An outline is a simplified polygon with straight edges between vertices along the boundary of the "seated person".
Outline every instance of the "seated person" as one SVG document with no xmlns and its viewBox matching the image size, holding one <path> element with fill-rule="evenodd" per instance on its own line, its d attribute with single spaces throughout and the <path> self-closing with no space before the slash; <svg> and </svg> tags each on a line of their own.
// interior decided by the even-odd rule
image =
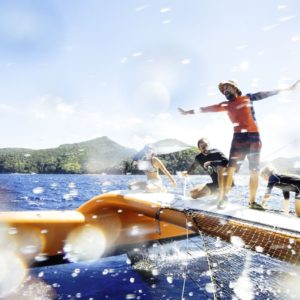
<svg viewBox="0 0 300 300">
<path fill-rule="evenodd" d="M 182 175 L 190 174 L 195 169 L 198 164 L 211 176 L 212 182 L 211 183 L 203 184 L 197 186 L 189 192 L 191 196 L 194 199 L 209 195 L 218 193 L 224 183 L 224 172 L 228 163 L 228 160 L 222 152 L 217 149 L 210 149 L 208 139 L 202 138 L 198 141 L 197 145 L 200 152 L 195 158 L 195 160 L 190 167 L 188 171 L 182 172 Z"/>
<path fill-rule="evenodd" d="M 134 160 L 133 164 L 136 165 L 138 169 L 144 171 L 147 177 L 147 181 L 134 182 L 129 184 L 129 189 L 134 190 L 142 190 L 146 192 L 167 192 L 166 188 L 163 184 L 161 178 L 159 174 L 160 169 L 168 178 L 173 185 L 174 189 L 176 186 L 176 182 L 172 176 L 166 168 L 161 160 L 154 155 L 153 148 L 150 146 L 146 146 L 144 150 L 144 156 L 140 159 Z"/>
<path fill-rule="evenodd" d="M 281 189 L 283 194 L 284 200 L 284 213 L 289 215 L 290 201 L 289 203 L 290 196 L 290 192 L 295 192 L 295 207 L 297 216 L 300 216 L 300 203 L 298 203 L 300 199 L 300 176 L 292 174 L 281 174 L 277 173 L 276 169 L 272 167 L 268 166 L 261 170 L 261 177 L 268 181 L 267 185 L 267 189 L 265 193 L 264 197 L 262 201 L 262 206 L 265 207 L 267 202 L 270 197 L 271 192 L 274 187 Z"/>
</svg>

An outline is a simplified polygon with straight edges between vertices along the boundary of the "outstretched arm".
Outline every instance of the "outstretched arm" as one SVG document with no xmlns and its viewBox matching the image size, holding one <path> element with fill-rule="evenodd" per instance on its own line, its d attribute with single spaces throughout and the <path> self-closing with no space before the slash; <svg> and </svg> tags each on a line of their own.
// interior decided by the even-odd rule
<svg viewBox="0 0 300 300">
<path fill-rule="evenodd" d="M 297 86 L 300 82 L 300 80 L 297 80 L 294 84 L 287 88 L 274 90 L 272 91 L 260 92 L 252 94 L 246 94 L 250 97 L 251 101 L 256 101 L 264 99 L 274 95 L 276 95 L 281 92 L 287 91 L 291 91 L 295 90 Z"/>
<path fill-rule="evenodd" d="M 176 182 L 172 175 L 169 172 L 164 165 L 161 160 L 156 157 L 154 157 L 152 158 L 153 162 L 153 165 L 161 170 L 168 178 L 173 185 L 173 187 L 176 187 Z"/>
<path fill-rule="evenodd" d="M 282 90 L 285 91 L 291 91 L 296 89 L 298 84 L 300 83 L 300 80 L 297 80 L 293 85 L 288 88 Z"/>
<path fill-rule="evenodd" d="M 194 110 L 185 110 L 181 108 L 178 108 L 179 112 L 183 115 L 194 114 L 197 112 Z M 201 107 L 198 111 L 198 112 L 202 112 L 201 109 Z"/>
<path fill-rule="evenodd" d="M 227 102 L 223 102 L 218 104 L 204 107 L 200 107 L 199 109 L 193 110 L 185 110 L 181 108 L 178 108 L 179 112 L 184 115 L 194 114 L 208 112 L 217 112 L 226 111 L 227 109 Z"/>
</svg>

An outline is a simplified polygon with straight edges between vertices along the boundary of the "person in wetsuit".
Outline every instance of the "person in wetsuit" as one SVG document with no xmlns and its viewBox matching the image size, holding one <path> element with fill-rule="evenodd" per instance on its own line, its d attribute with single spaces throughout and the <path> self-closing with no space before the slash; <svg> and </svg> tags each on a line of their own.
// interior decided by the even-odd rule
<svg viewBox="0 0 300 300">
<path fill-rule="evenodd" d="M 144 171 L 147 177 L 147 181 L 143 181 L 133 182 L 129 184 L 128 188 L 132 190 L 141 190 L 147 192 L 167 192 L 166 188 L 163 184 L 161 178 L 159 174 L 160 169 L 168 178 L 172 184 L 175 189 L 176 185 L 176 182 L 163 163 L 159 158 L 155 156 L 153 149 L 149 144 L 144 149 L 142 158 L 134 158 L 133 165 L 137 166 L 138 170 Z"/>
<path fill-rule="evenodd" d="M 200 108 L 197 110 L 183 110 L 182 108 L 178 108 L 181 114 L 185 115 L 198 113 L 213 112 L 227 112 L 228 116 L 234 127 L 234 133 L 231 145 L 229 160 L 229 165 L 227 171 L 227 178 L 223 189 L 220 193 L 220 202 L 224 201 L 232 185 L 233 177 L 234 173 L 239 170 L 241 164 L 247 156 L 249 163 L 250 174 L 249 191 L 249 208 L 259 209 L 263 209 L 259 204 L 255 202 L 259 179 L 259 165 L 260 159 L 261 143 L 258 126 L 257 125 L 254 112 L 253 102 L 264 99 L 268 97 L 276 95 L 282 91 L 289 91 L 295 89 L 300 80 L 299 80 L 289 88 L 243 95 L 235 82 L 231 80 L 219 83 L 219 91 L 225 96 L 227 100 L 218 104 Z"/>
<path fill-rule="evenodd" d="M 295 193 L 295 201 L 296 213 L 297 211 L 297 204 L 300 200 L 300 176 L 293 174 L 282 174 L 277 172 L 275 168 L 268 166 L 261 170 L 261 177 L 267 181 L 267 189 L 264 195 L 262 202 L 262 206 L 265 207 L 266 203 L 269 199 L 273 188 L 275 187 L 281 189 L 283 194 L 284 200 L 284 213 L 289 215 L 290 201 L 289 203 L 290 197 L 291 192 Z"/>
<path fill-rule="evenodd" d="M 200 153 L 196 156 L 194 161 L 188 170 L 182 172 L 182 175 L 187 175 L 192 173 L 199 164 L 210 176 L 212 180 L 212 182 L 206 184 L 202 184 L 197 186 L 190 191 L 190 194 L 193 199 L 196 199 L 205 196 L 218 193 L 224 182 L 224 171 L 228 163 L 228 160 L 225 156 L 219 149 L 209 148 L 209 143 L 207 139 L 201 138 L 197 144 Z"/>
</svg>

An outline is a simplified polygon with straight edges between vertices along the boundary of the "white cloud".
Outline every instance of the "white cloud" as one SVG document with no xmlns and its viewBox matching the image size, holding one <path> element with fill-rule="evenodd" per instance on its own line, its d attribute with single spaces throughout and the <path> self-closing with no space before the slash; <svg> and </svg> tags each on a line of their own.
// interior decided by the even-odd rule
<svg viewBox="0 0 300 300">
<path fill-rule="evenodd" d="M 11 112 L 15 112 L 17 111 L 16 108 L 10 105 L 4 104 L 0 104 L 0 112 L 4 112 L 6 113 Z"/>
<path fill-rule="evenodd" d="M 278 24 L 275 24 L 271 25 L 263 27 L 262 31 L 263 30 L 264 31 L 268 31 L 273 29 L 279 26 Z"/>
<path fill-rule="evenodd" d="M 296 42 L 300 40 L 300 35 L 296 36 L 293 36 L 291 39 L 292 42 Z"/>
<path fill-rule="evenodd" d="M 282 17 L 279 19 L 281 23 L 282 22 L 288 21 L 295 18 L 295 16 L 285 16 L 287 17 Z"/>
<path fill-rule="evenodd" d="M 131 139 L 131 147 L 136 148 L 134 149 L 141 150 L 146 144 L 150 144 L 156 142 L 157 140 L 151 136 L 147 135 L 146 136 L 140 135 L 133 135 Z"/>
<path fill-rule="evenodd" d="M 249 62 L 248 61 L 245 61 L 241 62 L 239 66 L 241 71 L 245 71 L 249 69 Z"/>
<path fill-rule="evenodd" d="M 135 8 L 135 11 L 138 12 L 142 11 L 149 7 L 148 5 L 142 5 L 144 6 L 139 6 Z"/>
<path fill-rule="evenodd" d="M 138 57 L 143 55 L 143 53 L 141 52 L 136 52 L 131 55 L 134 57 Z"/>
<path fill-rule="evenodd" d="M 137 88 L 134 95 L 134 109 L 144 114 L 144 113 L 148 114 L 153 113 L 165 111 L 169 107 L 171 98 L 170 93 L 168 89 L 165 85 L 160 82 L 142 82 Z"/>
<path fill-rule="evenodd" d="M 171 118 L 171 117 L 170 113 L 159 113 L 157 116 L 159 120 L 166 120 L 170 118 Z"/>
<path fill-rule="evenodd" d="M 189 59 L 183 59 L 181 62 L 181 64 L 185 65 L 186 64 L 190 64 L 191 62 L 191 60 Z"/>
<path fill-rule="evenodd" d="M 239 45 L 241 46 L 237 46 L 236 49 L 237 50 L 239 51 L 245 49 L 249 47 L 248 45 Z"/>
<path fill-rule="evenodd" d="M 141 119 L 137 118 L 133 118 L 135 117 L 127 119 L 127 123 L 134 125 L 141 124 L 143 121 Z"/>
<path fill-rule="evenodd" d="M 32 112 L 35 118 L 38 119 L 46 119 L 46 117 L 47 117 L 45 113 L 37 109 L 33 109 Z"/>
<path fill-rule="evenodd" d="M 127 57 L 123 57 L 120 62 L 120 63 L 124 64 L 123 63 L 127 62 L 128 58 Z"/>
<path fill-rule="evenodd" d="M 35 118 L 42 119 L 59 117 L 63 117 L 63 118 L 67 116 L 75 113 L 75 109 L 74 106 L 66 103 L 65 102 L 63 98 L 49 95 L 43 95 L 38 102 L 33 104 L 31 108 L 32 113 Z"/>
<path fill-rule="evenodd" d="M 162 13 L 166 13 L 171 11 L 171 8 L 169 7 L 164 7 L 166 8 L 161 8 L 160 11 Z"/>
<path fill-rule="evenodd" d="M 56 106 L 56 110 L 58 113 L 67 114 L 73 114 L 75 111 L 74 107 L 71 105 L 70 105 L 63 103 L 58 103 Z"/>
<path fill-rule="evenodd" d="M 282 117 L 282 116 L 275 114 L 270 114 L 263 118 L 262 122 L 260 122 L 264 127 L 268 127 L 269 130 L 276 128 L 281 128 L 285 123 Z"/>
<path fill-rule="evenodd" d="M 164 20 L 163 23 L 164 24 L 168 24 L 172 22 L 172 20 L 170 19 L 166 19 L 168 20 Z"/>
</svg>

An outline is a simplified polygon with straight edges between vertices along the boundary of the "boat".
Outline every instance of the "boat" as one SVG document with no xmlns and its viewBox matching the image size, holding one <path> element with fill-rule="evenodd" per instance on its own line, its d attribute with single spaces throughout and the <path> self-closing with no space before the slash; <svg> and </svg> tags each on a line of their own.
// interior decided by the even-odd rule
<svg viewBox="0 0 300 300">
<path fill-rule="evenodd" d="M 92 261 L 111 254 L 130 251 L 157 241 L 167 241 L 177 239 L 184 239 L 188 236 L 197 235 L 209 235 L 262 254 L 294 264 L 300 264 L 300 219 L 275 212 L 253 210 L 238 204 L 228 203 L 224 209 L 218 208 L 214 200 L 210 199 L 195 200 L 181 195 L 166 193 L 148 193 L 128 191 L 113 191 L 95 197 L 83 204 L 77 210 L 63 211 L 18 211 L 0 212 L 1 247 L 13 252 L 28 266 L 67 262 Z"/>
</svg>

